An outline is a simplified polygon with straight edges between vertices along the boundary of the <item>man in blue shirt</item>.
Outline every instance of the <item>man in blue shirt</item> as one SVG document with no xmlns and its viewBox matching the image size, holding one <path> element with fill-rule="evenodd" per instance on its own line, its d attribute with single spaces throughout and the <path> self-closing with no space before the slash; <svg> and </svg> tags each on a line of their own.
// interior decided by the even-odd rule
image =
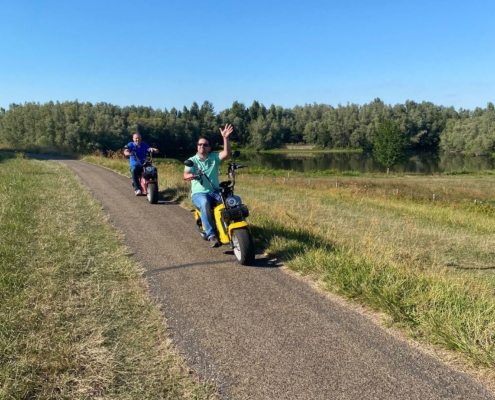
<svg viewBox="0 0 495 400">
<path fill-rule="evenodd" d="M 194 180 L 194 176 L 197 172 L 197 169 L 201 169 L 205 175 L 207 175 L 215 186 L 219 187 L 219 167 L 220 163 L 231 155 L 230 141 L 229 139 L 234 127 L 230 124 L 226 124 L 224 128 L 219 128 L 221 134 L 223 138 L 223 150 L 219 153 L 211 153 L 210 140 L 206 137 L 199 137 L 197 144 L 197 154 L 189 159 L 194 162 L 194 167 L 185 167 L 184 174 L 184 179 L 192 182 L 192 201 L 196 207 L 200 210 L 203 225 L 207 238 L 210 242 L 212 247 L 217 247 L 219 244 L 218 239 L 215 235 L 213 226 L 214 224 L 211 214 L 211 209 L 220 199 L 219 193 L 205 180 L 202 182 Z"/>
<path fill-rule="evenodd" d="M 130 165 L 130 169 L 135 195 L 137 196 L 142 194 L 141 191 L 138 179 L 139 175 L 142 171 L 142 164 L 145 161 L 148 150 L 154 152 L 158 152 L 158 149 L 151 147 L 142 141 L 141 134 L 137 132 L 133 134 L 133 141 L 128 143 L 127 147 L 124 150 L 124 156 L 129 157 Z M 131 156 L 133 151 L 137 156 Z"/>
</svg>

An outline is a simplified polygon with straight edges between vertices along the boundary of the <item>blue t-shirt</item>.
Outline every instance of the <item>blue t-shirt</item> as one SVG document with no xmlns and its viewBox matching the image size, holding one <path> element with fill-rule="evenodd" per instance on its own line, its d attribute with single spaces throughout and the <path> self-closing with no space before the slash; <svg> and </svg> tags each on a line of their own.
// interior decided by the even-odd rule
<svg viewBox="0 0 495 400">
<path fill-rule="evenodd" d="M 147 143 L 141 142 L 140 146 L 137 146 L 134 142 L 130 142 L 127 146 L 129 151 L 130 152 L 134 151 L 139 159 L 140 161 L 141 162 L 136 161 L 134 156 L 130 156 L 129 160 L 130 162 L 130 166 L 139 166 L 145 161 L 146 157 L 147 150 L 151 147 L 146 144 Z"/>
<path fill-rule="evenodd" d="M 194 167 L 185 167 L 185 170 L 197 175 L 198 169 L 202 170 L 204 174 L 208 176 L 214 185 L 217 187 L 219 186 L 219 167 L 221 162 L 219 152 L 213 152 L 215 153 L 210 153 L 207 159 L 203 161 L 198 155 L 188 158 L 194 163 Z M 203 178 L 202 183 L 200 181 L 194 180 L 191 181 L 191 195 L 194 195 L 196 193 L 206 193 L 213 192 L 215 189 L 211 186 L 207 180 Z"/>
</svg>

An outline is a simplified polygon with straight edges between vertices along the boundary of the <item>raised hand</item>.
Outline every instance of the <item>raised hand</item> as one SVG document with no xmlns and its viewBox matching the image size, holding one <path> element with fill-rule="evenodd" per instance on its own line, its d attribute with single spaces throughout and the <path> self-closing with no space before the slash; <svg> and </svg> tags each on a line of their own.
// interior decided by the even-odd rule
<svg viewBox="0 0 495 400">
<path fill-rule="evenodd" d="M 219 128 L 221 134 L 223 138 L 228 138 L 233 131 L 234 129 L 232 125 L 228 123 L 226 123 L 225 127 L 222 129 L 223 128 Z"/>
</svg>

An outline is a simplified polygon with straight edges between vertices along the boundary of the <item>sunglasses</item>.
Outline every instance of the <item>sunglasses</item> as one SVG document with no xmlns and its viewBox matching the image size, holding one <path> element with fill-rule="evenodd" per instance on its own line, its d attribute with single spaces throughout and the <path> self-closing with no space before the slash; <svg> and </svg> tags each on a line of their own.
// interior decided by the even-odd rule
<svg viewBox="0 0 495 400">
<path fill-rule="evenodd" d="M 198 146 L 209 147 L 209 144 L 207 143 L 197 143 Z"/>
</svg>

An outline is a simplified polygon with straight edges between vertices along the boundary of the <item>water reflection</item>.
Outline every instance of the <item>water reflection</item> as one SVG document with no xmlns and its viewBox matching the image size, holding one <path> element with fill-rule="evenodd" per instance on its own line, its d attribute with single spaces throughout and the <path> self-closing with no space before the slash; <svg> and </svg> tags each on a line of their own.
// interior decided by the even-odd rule
<svg viewBox="0 0 495 400">
<path fill-rule="evenodd" d="M 251 164 L 273 169 L 293 170 L 300 172 L 318 171 L 335 169 L 341 171 L 358 171 L 363 173 L 386 172 L 386 168 L 374 160 L 370 153 L 302 153 L 280 154 L 253 153 L 242 155 L 242 159 Z M 490 157 L 476 157 L 447 153 L 420 153 L 409 156 L 407 162 L 391 167 L 392 172 L 410 172 L 426 174 L 462 170 L 478 171 L 482 170 L 495 169 L 495 159 Z"/>
</svg>

